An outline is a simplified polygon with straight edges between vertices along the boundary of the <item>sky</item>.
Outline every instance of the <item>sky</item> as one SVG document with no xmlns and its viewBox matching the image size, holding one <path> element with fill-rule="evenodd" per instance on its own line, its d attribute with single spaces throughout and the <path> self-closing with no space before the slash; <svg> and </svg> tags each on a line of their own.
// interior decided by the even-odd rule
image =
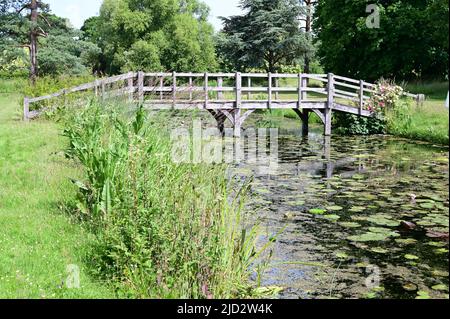
<svg viewBox="0 0 450 319">
<path fill-rule="evenodd" d="M 44 2 L 48 2 L 53 13 L 59 16 L 70 19 L 73 26 L 80 28 L 86 19 L 92 16 L 98 15 L 102 0 L 48 0 Z M 221 20 L 217 17 L 222 16 L 226 17 L 228 16 L 240 14 L 241 10 L 238 7 L 239 0 L 203 0 L 203 2 L 207 3 L 211 9 L 211 12 L 209 20 L 214 26 L 216 30 L 221 30 Z"/>
</svg>

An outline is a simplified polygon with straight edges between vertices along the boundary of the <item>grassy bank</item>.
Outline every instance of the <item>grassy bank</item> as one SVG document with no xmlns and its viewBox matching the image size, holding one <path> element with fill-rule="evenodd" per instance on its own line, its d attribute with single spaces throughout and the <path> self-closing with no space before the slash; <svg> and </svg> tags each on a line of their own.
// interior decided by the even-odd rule
<svg viewBox="0 0 450 319">
<path fill-rule="evenodd" d="M 253 249 L 254 230 L 243 231 L 241 211 L 246 187 L 231 186 L 225 176 L 225 167 L 218 165 L 206 165 L 176 164 L 172 159 L 169 135 L 152 121 L 146 121 L 144 113 L 140 113 L 133 119 L 129 119 L 113 106 L 93 104 L 84 109 L 62 114 L 58 122 L 42 118 L 26 124 L 21 121 L 20 94 L 0 93 L 0 230 L 0 298 L 130 298 L 238 298 L 256 295 L 249 282 L 249 267 L 255 257 Z M 70 281 L 68 268 L 75 264 L 80 270 L 80 289 L 70 289 L 67 285 Z"/>
<path fill-rule="evenodd" d="M 230 193 L 229 181 L 225 178 L 225 167 L 218 165 L 196 164 L 177 164 L 172 157 L 172 143 L 162 125 L 149 125 L 144 111 L 138 111 L 132 120 L 123 114 L 119 106 L 93 103 L 69 115 L 65 133 L 71 142 L 67 154 L 84 169 L 84 177 L 74 183 L 79 187 L 79 198 L 73 204 L 73 212 L 95 233 L 98 240 L 91 256 L 92 266 L 98 270 L 98 276 L 116 284 L 120 296 L 147 298 L 229 298 L 244 297 L 252 294 L 248 281 L 248 267 L 252 261 L 254 232 L 242 230 L 241 213 L 244 188 L 231 187 L 235 192 Z"/>
<path fill-rule="evenodd" d="M 444 100 L 435 100 L 429 99 L 421 106 L 417 106 L 412 103 L 405 109 L 394 113 L 389 121 L 387 128 L 387 132 L 390 134 L 415 140 L 425 141 L 442 145 L 449 145 L 449 113 L 448 109 L 444 108 Z"/>
<path fill-rule="evenodd" d="M 114 297 L 113 291 L 106 285 L 88 275 L 88 267 L 84 261 L 90 246 L 96 239 L 62 212 L 62 204 L 76 195 L 76 188 L 68 181 L 68 176 L 77 176 L 81 172 L 57 152 L 62 150 L 66 142 L 60 135 L 61 127 L 52 122 L 42 120 L 25 125 L 20 119 L 19 94 L 0 94 L 0 277 L 0 298 L 105 298 Z M 72 264 L 80 268 L 80 289 L 70 289 L 65 285 L 69 275 L 66 268 Z"/>
<path fill-rule="evenodd" d="M 444 145 L 449 145 L 449 110 L 444 107 L 449 87 L 447 82 L 429 82 L 427 83 L 417 82 L 407 84 L 404 86 L 407 91 L 417 94 L 426 94 L 426 99 L 423 105 L 418 106 L 414 103 L 410 103 L 409 107 L 396 113 L 388 125 L 388 133 L 397 136 Z"/>
</svg>

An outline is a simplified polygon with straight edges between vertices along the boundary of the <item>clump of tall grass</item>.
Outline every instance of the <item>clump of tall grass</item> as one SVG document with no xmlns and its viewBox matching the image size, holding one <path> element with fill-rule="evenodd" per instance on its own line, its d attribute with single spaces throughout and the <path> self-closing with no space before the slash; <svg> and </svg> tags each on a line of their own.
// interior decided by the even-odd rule
<svg viewBox="0 0 450 319">
<path fill-rule="evenodd" d="M 397 136 L 419 140 L 445 145 L 449 145 L 448 111 L 442 107 L 442 111 L 438 112 L 430 108 L 426 108 L 415 106 L 413 102 L 409 99 L 401 99 L 393 109 L 389 110 L 386 115 L 386 127 L 387 133 Z"/>
<path fill-rule="evenodd" d="M 256 257 L 254 248 L 255 229 L 245 230 L 242 226 L 242 210 L 246 186 L 231 193 L 229 182 L 225 176 L 225 168 L 219 165 L 193 164 L 177 164 L 172 161 L 170 140 L 160 127 L 148 126 L 145 112 L 140 108 L 131 121 L 113 107 L 92 102 L 82 110 L 78 110 L 69 116 L 64 134 L 69 140 L 67 155 L 81 164 L 85 172 L 85 179 L 74 181 L 79 189 L 78 213 L 99 239 L 89 259 L 100 276 L 117 283 L 118 295 L 145 298 L 225 298 L 244 297 L 251 293 L 249 282 L 249 267 Z"/>
</svg>

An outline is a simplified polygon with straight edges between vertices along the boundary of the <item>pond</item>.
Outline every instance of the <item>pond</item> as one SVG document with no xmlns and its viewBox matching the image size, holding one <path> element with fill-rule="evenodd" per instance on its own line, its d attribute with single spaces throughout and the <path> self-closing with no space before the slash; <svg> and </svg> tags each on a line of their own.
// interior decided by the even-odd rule
<svg viewBox="0 0 450 319">
<path fill-rule="evenodd" d="M 253 176 L 247 210 L 251 214 L 250 223 L 259 225 L 261 234 L 257 241 L 259 248 L 270 239 L 275 239 L 270 249 L 273 254 L 261 274 L 261 285 L 283 287 L 280 298 L 448 298 L 449 272 L 448 238 L 449 226 L 449 170 L 448 149 L 432 145 L 384 136 L 358 137 L 339 136 L 325 137 L 318 132 L 310 132 L 309 138 L 302 138 L 300 130 L 291 129 L 278 132 L 278 156 L 279 162 L 276 174 L 267 174 L 258 170 L 258 165 L 242 163 L 233 168 L 237 178 L 243 180 Z"/>
</svg>

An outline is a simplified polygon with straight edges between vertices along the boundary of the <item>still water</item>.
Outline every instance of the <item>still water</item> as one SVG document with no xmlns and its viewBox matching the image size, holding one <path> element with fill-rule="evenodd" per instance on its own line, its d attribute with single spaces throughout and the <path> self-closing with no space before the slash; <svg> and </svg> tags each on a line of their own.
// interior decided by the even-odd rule
<svg viewBox="0 0 450 319">
<path fill-rule="evenodd" d="M 324 137 L 319 133 L 310 133 L 308 138 L 302 138 L 300 130 L 278 131 L 278 165 L 276 174 L 268 174 L 258 168 L 258 164 L 241 163 L 234 170 L 236 178 L 244 180 L 253 177 L 247 208 L 252 224 L 258 224 L 261 232 L 258 242 L 259 248 L 271 238 L 276 240 L 270 248 L 272 256 L 265 267 L 260 278 L 262 286 L 273 286 L 284 288 L 278 297 L 285 298 L 448 298 L 449 272 L 448 236 L 449 228 L 449 164 L 448 149 L 423 143 L 383 136 L 361 137 Z"/>
</svg>

